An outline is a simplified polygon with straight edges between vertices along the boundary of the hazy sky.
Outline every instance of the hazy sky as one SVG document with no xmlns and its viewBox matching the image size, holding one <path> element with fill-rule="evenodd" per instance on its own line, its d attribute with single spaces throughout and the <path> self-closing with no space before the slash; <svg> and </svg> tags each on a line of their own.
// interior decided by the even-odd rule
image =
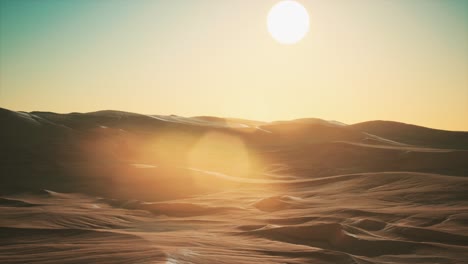
<svg viewBox="0 0 468 264">
<path fill-rule="evenodd" d="M 0 106 L 14 110 L 42 110 L 60 112 L 83 112 L 112 109 L 150 114 L 207 115 L 240 117 L 265 121 L 306 117 L 317 117 L 351 123 L 377 119 L 394 120 L 450 130 L 468 130 L 468 0 L 302 0 L 310 15 L 310 30 L 306 38 L 294 45 L 282 45 L 272 39 L 267 30 L 266 17 L 276 0 L 129 0 L 0 0 Z"/>
</svg>

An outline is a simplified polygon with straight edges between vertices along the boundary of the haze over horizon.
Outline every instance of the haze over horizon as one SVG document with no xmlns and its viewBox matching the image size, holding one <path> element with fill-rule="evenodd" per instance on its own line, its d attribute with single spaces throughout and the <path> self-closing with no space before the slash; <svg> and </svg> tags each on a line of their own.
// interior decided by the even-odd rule
<svg viewBox="0 0 468 264">
<path fill-rule="evenodd" d="M 0 0 L 0 107 L 21 111 L 86 112 L 109 109 L 149 114 L 173 114 L 185 116 L 207 115 L 268 121 L 312 117 L 351 123 L 373 120 L 391 120 L 447 130 L 468 130 L 468 2 L 461 0 L 429 0 L 397 1 L 369 0 L 335 1 L 301 0 L 310 17 L 310 30 L 304 39 L 293 45 L 283 45 L 276 42 L 267 31 L 266 18 L 270 9 L 277 1 L 154 1 L 150 0 L 132 1 L 54 1 L 20 1 Z"/>
</svg>

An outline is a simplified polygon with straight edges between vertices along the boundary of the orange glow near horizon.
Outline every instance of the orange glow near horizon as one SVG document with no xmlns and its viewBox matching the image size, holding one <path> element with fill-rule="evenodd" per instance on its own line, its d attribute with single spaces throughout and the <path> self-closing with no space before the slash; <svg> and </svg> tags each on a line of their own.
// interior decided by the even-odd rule
<svg viewBox="0 0 468 264">
<path fill-rule="evenodd" d="M 228 174 L 240 177 L 248 177 L 251 171 L 251 162 L 247 148 L 241 138 L 235 136 L 217 132 L 211 132 L 206 134 L 200 139 L 197 142 L 191 149 L 188 154 L 188 167 L 198 169 L 204 169 L 214 171 L 223 171 Z"/>
</svg>

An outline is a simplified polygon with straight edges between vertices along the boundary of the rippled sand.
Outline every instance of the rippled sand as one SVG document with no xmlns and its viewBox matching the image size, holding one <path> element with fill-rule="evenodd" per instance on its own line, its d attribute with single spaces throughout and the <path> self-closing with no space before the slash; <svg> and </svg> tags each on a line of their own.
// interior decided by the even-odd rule
<svg viewBox="0 0 468 264">
<path fill-rule="evenodd" d="M 137 201 L 116 201 L 76 194 L 64 194 L 45 191 L 41 194 L 11 196 L 1 200 L 0 263 L 251 263 L 462 263 L 468 259 L 468 204 L 467 197 L 468 179 L 429 174 L 409 173 L 370 173 L 338 176 L 330 178 L 304 181 L 266 183 L 240 187 L 222 192 L 197 196 L 191 198 L 152 203 Z"/>
<path fill-rule="evenodd" d="M 3 157 L 0 208 L 0 263 L 165 263 L 170 264 L 201 263 L 466 263 L 468 259 L 468 203 L 467 152 L 464 145 L 449 140 L 455 135 L 449 133 L 448 138 L 434 137 L 419 144 L 411 144 L 388 132 L 376 135 L 339 124 L 316 124 L 311 127 L 288 123 L 266 124 L 235 121 L 220 126 L 241 133 L 242 144 L 230 134 L 208 139 L 199 136 L 190 146 L 190 153 L 184 156 L 186 141 L 180 145 L 181 137 L 169 138 L 155 145 L 167 153 L 151 152 L 156 158 L 150 161 L 147 154 L 129 154 L 150 144 L 148 138 L 140 144 L 133 140 L 144 136 L 117 136 L 108 130 L 119 125 L 129 131 L 129 126 L 118 120 L 111 124 L 104 117 L 94 118 L 89 127 L 78 126 L 50 116 L 28 114 L 27 118 L 36 116 L 42 127 L 46 126 L 43 119 L 79 132 L 64 140 L 50 133 L 60 128 L 55 127 L 37 140 L 42 148 L 21 147 L 20 143 L 7 143 L 24 135 L 12 132 L 2 137 L 11 155 Z M 167 133 L 174 135 L 182 129 L 209 125 L 210 132 L 219 120 L 203 118 L 187 119 L 157 116 L 156 121 L 177 124 Z M 244 155 L 258 163 L 247 170 L 242 165 Z M 25 133 L 33 138 L 43 130 L 30 130 Z M 25 121 L 8 112 L 8 120 Z M 12 123 L 15 131 L 21 131 L 23 123 Z M 131 145 L 122 150 L 122 137 Z M 215 151 L 220 148 L 231 150 L 225 155 Z M 314 135 L 314 142 L 304 142 L 308 135 Z M 219 162 L 209 163 L 215 156 Z M 65 144 L 69 152 L 62 152 Z M 228 166 L 235 161 L 238 166 Z M 172 162 L 180 158 L 184 162 Z M 179 148 L 175 153 L 167 152 Z"/>
</svg>

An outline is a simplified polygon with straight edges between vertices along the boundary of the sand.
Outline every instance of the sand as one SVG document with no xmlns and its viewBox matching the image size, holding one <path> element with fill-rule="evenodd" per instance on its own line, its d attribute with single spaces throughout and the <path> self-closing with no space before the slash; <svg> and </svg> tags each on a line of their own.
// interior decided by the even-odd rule
<svg viewBox="0 0 468 264">
<path fill-rule="evenodd" d="M 204 117 L 151 116 L 116 111 L 64 114 L 39 112 L 25 113 L 0 109 L 1 134 L 0 221 L 0 263 L 164 263 L 168 264 L 211 263 L 467 263 L 468 256 L 468 133 L 437 130 L 393 122 L 375 121 L 352 125 L 316 119 L 305 119 L 267 123 L 247 120 Z"/>
</svg>

